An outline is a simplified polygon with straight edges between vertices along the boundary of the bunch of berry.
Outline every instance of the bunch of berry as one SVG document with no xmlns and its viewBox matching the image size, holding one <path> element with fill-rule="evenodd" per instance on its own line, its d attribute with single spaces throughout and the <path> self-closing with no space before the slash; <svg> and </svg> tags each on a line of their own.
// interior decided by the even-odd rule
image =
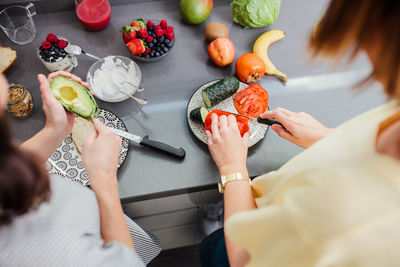
<svg viewBox="0 0 400 267">
<path fill-rule="evenodd" d="M 157 57 L 161 56 L 165 54 L 173 47 L 175 40 L 174 29 L 172 26 L 168 26 L 166 20 L 161 20 L 160 24 L 156 25 L 149 19 L 145 25 L 142 19 L 132 21 L 131 26 L 125 25 L 122 29 L 123 38 L 129 50 L 135 55 L 146 58 L 150 58 Z"/>
<path fill-rule="evenodd" d="M 40 52 L 39 53 L 42 59 L 48 62 L 55 62 L 59 59 L 66 58 L 67 54 L 64 49 L 68 44 L 68 41 L 62 39 L 58 39 L 58 37 L 51 33 L 47 35 L 46 39 L 39 48 Z"/>
</svg>

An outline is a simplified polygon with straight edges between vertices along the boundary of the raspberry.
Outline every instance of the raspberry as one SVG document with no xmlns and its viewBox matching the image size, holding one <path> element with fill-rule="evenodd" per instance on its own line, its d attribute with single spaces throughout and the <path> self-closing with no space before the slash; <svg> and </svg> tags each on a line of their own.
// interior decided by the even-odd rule
<svg viewBox="0 0 400 267">
<path fill-rule="evenodd" d="M 173 32 L 168 32 L 166 35 L 167 38 L 172 41 L 173 39 L 174 41 L 174 37 L 175 37 Z"/>
<path fill-rule="evenodd" d="M 51 43 L 48 41 L 44 41 L 42 44 L 43 49 L 49 49 L 51 47 Z"/>
<path fill-rule="evenodd" d="M 146 48 L 146 49 L 143 54 L 145 55 L 150 54 L 151 50 L 150 48 Z"/>
<path fill-rule="evenodd" d="M 148 32 L 145 30 L 143 29 L 139 31 L 141 37 L 143 38 L 147 38 L 148 36 Z"/>
<path fill-rule="evenodd" d="M 148 20 L 147 24 L 147 28 L 150 28 L 154 26 L 154 23 L 150 20 Z"/>
<path fill-rule="evenodd" d="M 173 32 L 174 30 L 175 29 L 171 26 L 167 26 L 166 31 L 167 32 Z"/>
<path fill-rule="evenodd" d="M 161 30 L 156 31 L 158 30 L 155 31 L 157 37 L 161 37 L 164 33 L 164 30 L 160 29 Z"/>
<path fill-rule="evenodd" d="M 59 40 L 58 43 L 58 47 L 59 49 L 63 49 L 67 46 L 67 42 L 64 40 Z"/>
<path fill-rule="evenodd" d="M 46 40 L 52 43 L 54 43 L 58 41 L 58 40 L 57 36 L 51 33 L 49 33 L 46 38 Z"/>
<path fill-rule="evenodd" d="M 153 40 L 154 39 L 153 36 L 148 36 L 146 40 L 147 43 L 151 43 Z"/>
<path fill-rule="evenodd" d="M 162 20 L 160 21 L 160 25 L 163 29 L 167 28 L 167 24 L 166 20 Z"/>
<path fill-rule="evenodd" d="M 160 25 L 156 25 L 154 29 L 154 31 L 162 30 L 162 27 Z"/>
</svg>

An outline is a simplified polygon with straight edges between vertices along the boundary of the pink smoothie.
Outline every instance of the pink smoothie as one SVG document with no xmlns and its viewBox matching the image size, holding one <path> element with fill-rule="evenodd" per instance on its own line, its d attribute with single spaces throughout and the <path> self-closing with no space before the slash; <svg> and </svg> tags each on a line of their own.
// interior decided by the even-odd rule
<svg viewBox="0 0 400 267">
<path fill-rule="evenodd" d="M 105 0 L 85 0 L 77 7 L 76 12 L 79 19 L 85 27 L 89 30 L 95 31 L 100 30 L 106 27 L 110 21 L 111 15 L 111 8 L 109 3 Z"/>
</svg>

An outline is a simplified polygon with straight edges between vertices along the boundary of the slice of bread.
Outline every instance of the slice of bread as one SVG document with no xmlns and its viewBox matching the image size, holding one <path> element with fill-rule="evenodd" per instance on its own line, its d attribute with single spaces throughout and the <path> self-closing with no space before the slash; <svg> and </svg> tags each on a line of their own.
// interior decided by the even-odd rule
<svg viewBox="0 0 400 267">
<path fill-rule="evenodd" d="M 13 63 L 16 59 L 17 57 L 17 53 L 9 47 L 4 47 L 0 46 L 0 72 L 3 72 L 7 70 Z"/>
<path fill-rule="evenodd" d="M 93 123 L 89 121 L 80 117 L 75 117 L 74 121 L 74 125 L 72 131 L 72 139 L 74 142 L 77 148 L 79 153 L 82 153 L 83 145 L 86 139 L 93 130 L 94 132 L 94 128 Z"/>
</svg>

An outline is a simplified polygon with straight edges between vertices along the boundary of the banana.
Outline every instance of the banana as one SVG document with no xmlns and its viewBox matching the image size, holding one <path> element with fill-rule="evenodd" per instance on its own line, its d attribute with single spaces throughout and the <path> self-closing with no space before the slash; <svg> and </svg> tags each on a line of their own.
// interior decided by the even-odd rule
<svg viewBox="0 0 400 267">
<path fill-rule="evenodd" d="M 272 30 L 266 32 L 259 36 L 254 44 L 253 49 L 253 53 L 254 53 L 260 57 L 264 62 L 266 66 L 266 74 L 279 76 L 285 82 L 287 82 L 287 75 L 279 71 L 273 64 L 270 60 L 268 54 L 268 49 L 271 44 L 281 39 L 286 35 L 284 31 L 278 30 Z"/>
</svg>

